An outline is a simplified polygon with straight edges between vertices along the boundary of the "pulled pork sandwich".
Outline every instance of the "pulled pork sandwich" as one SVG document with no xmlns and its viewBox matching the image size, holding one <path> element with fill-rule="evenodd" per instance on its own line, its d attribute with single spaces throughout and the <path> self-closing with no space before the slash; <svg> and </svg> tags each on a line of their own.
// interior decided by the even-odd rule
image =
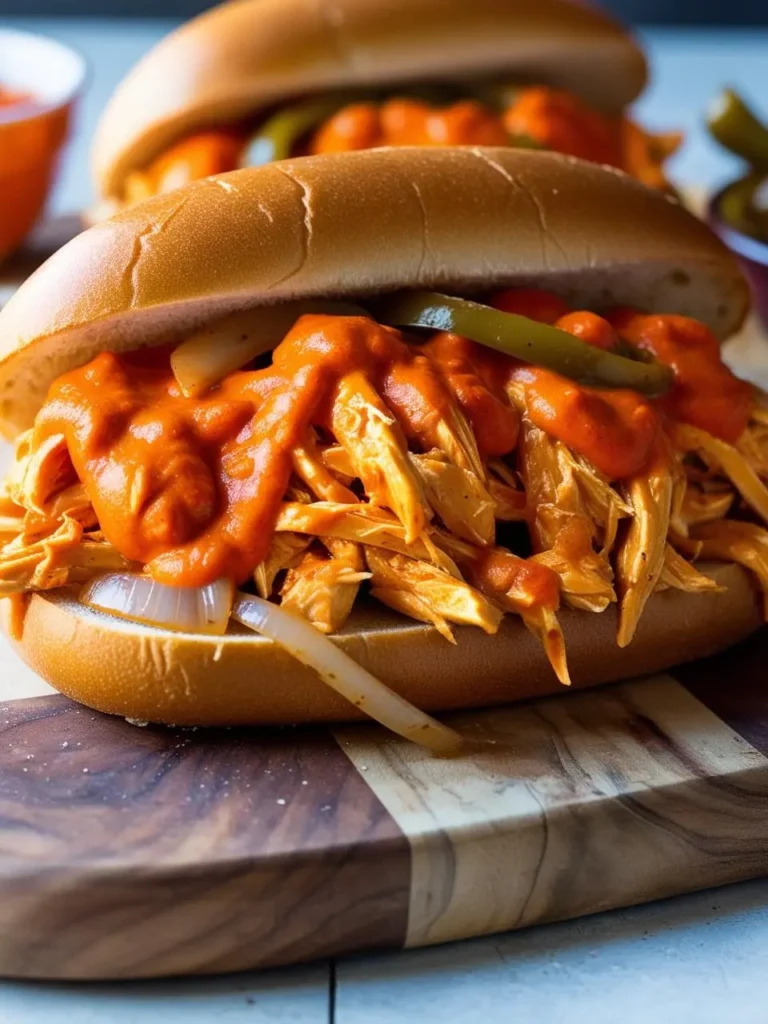
<svg viewBox="0 0 768 1024">
<path fill-rule="evenodd" d="M 209 175 L 294 156 L 396 145 L 535 146 L 622 168 L 653 187 L 666 188 L 663 163 L 681 141 L 677 134 L 650 135 L 626 116 L 625 108 L 639 95 L 646 81 L 646 60 L 633 39 L 606 15 L 588 6 L 564 0 L 264 0 L 239 0 L 218 6 L 170 35 L 127 76 L 104 112 L 93 147 L 93 165 L 102 214 Z"/>
<path fill-rule="evenodd" d="M 183 724 L 302 722 L 368 716 L 439 751 L 453 748 L 458 737 L 425 712 L 489 704 L 652 671 L 723 648 L 744 637 L 764 620 L 759 591 L 768 592 L 768 409 L 762 396 L 723 365 L 718 341 L 740 325 L 747 304 L 746 286 L 731 256 L 707 228 L 671 199 L 613 171 L 551 153 L 518 150 L 404 148 L 310 157 L 207 179 L 123 213 L 76 238 L 33 275 L 0 314 L 0 422 L 17 453 L 0 498 L 0 585 L 6 621 L 24 660 L 61 691 L 97 709 L 138 719 Z"/>
</svg>

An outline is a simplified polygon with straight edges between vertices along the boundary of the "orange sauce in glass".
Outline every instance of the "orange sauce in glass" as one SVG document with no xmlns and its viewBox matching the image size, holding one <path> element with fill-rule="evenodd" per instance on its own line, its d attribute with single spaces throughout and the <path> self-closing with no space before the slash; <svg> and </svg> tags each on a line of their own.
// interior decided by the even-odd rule
<svg viewBox="0 0 768 1024">
<path fill-rule="evenodd" d="M 27 105 L 33 103 L 35 98 L 30 94 L 11 90 L 4 86 L 0 85 L 0 109 L 20 105 Z"/>
</svg>

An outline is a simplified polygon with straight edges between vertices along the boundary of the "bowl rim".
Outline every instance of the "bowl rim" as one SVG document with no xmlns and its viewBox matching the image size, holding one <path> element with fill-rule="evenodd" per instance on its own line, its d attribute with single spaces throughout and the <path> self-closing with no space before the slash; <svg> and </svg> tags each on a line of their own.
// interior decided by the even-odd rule
<svg viewBox="0 0 768 1024">
<path fill-rule="evenodd" d="M 53 112 L 66 109 L 85 91 L 91 74 L 89 62 L 79 48 L 46 33 L 0 26 L 0 39 L 19 39 L 34 40 L 66 52 L 75 59 L 78 69 L 76 81 L 62 98 L 54 102 L 35 102 L 32 106 L 22 107 L 23 112 L 16 116 L 11 113 L 6 117 L 0 118 L 0 132 L 9 126 L 31 122 L 47 116 Z"/>
<path fill-rule="evenodd" d="M 754 238 L 731 226 L 723 219 L 720 213 L 720 207 L 724 194 L 738 179 L 733 179 L 722 186 L 709 198 L 707 209 L 707 219 L 710 225 L 730 249 L 737 255 L 763 267 L 768 271 L 768 243 Z"/>
</svg>

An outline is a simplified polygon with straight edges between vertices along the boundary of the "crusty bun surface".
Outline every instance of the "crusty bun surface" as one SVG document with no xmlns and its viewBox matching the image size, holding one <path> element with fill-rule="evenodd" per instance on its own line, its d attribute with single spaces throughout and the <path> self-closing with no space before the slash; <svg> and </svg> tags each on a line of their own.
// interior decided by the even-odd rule
<svg viewBox="0 0 768 1024">
<path fill-rule="evenodd" d="M 741 325 L 748 303 L 747 287 L 734 258 L 707 227 L 670 198 L 641 186 L 624 174 L 553 153 L 507 149 L 399 148 L 310 157 L 210 178 L 149 201 L 81 234 L 55 254 L 22 286 L 0 313 L 0 430 L 9 438 L 30 426 L 54 378 L 105 350 L 120 351 L 172 341 L 199 324 L 233 310 L 311 296 L 364 296 L 406 287 L 470 293 L 493 287 L 531 283 L 551 288 L 585 309 L 628 304 L 644 310 L 690 314 L 708 324 L 723 339 Z"/>
<path fill-rule="evenodd" d="M 182 635 L 140 626 L 91 611 L 62 592 L 33 596 L 17 650 L 30 667 L 64 694 L 98 710 L 142 720 L 184 725 L 285 724 L 360 718 L 362 714 L 277 645 L 246 631 L 221 638 Z M 430 711 L 493 705 L 562 691 L 540 645 L 516 616 L 507 616 L 494 637 L 469 627 L 457 628 L 457 647 L 450 646 L 433 628 L 408 620 L 371 603 L 357 610 L 337 641 L 353 658 L 416 705 Z M 563 610 L 560 614 L 568 648 L 569 665 L 576 685 L 587 686 L 662 670 L 672 665 L 711 654 L 743 639 L 761 624 L 760 606 L 750 574 L 735 565 L 701 566 L 728 590 L 696 595 L 669 590 L 651 596 L 632 645 L 622 651 L 615 644 L 616 616 L 613 609 L 600 614 Z"/>
<path fill-rule="evenodd" d="M 101 196 L 118 196 L 127 173 L 146 164 L 180 137 L 205 125 L 234 123 L 287 98 L 352 86 L 502 75 L 564 87 L 600 108 L 618 112 L 638 95 L 647 80 L 644 56 L 626 32 L 604 14 L 584 4 L 562 0 L 234 0 L 191 21 L 165 39 L 138 64 L 119 87 L 101 118 L 93 149 L 94 176 Z"/>
</svg>

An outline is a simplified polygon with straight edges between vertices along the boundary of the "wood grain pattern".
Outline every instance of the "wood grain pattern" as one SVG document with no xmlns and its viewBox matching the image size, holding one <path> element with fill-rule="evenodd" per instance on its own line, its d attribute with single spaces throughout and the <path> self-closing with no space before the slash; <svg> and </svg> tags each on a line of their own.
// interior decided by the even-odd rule
<svg viewBox="0 0 768 1024">
<path fill-rule="evenodd" d="M 696 664 L 675 667 L 673 673 L 695 696 L 759 750 L 768 756 L 768 629 L 767 627 L 739 646 L 736 651 L 731 650 Z"/>
<path fill-rule="evenodd" d="M 326 731 L 272 730 L 268 733 L 141 728 L 88 711 L 59 696 L 16 701 L 0 707 L 0 973 L 15 976 L 71 978 L 124 978 L 235 970 L 309 959 L 351 949 L 400 945 L 405 937 L 409 883 L 409 850 L 397 826 Z"/>
<path fill-rule="evenodd" d="M 58 696 L 0 704 L 0 973 L 29 977 L 114 978 L 237 970 L 380 946 L 427 944 L 583 914 L 767 873 L 768 851 L 768 706 L 762 687 L 768 632 L 721 658 L 679 671 L 684 684 L 666 675 L 507 708 L 453 716 L 471 742 L 460 760 L 438 760 L 372 727 L 340 727 L 335 740 L 327 730 L 190 731 L 141 728 L 88 711 Z"/>
<path fill-rule="evenodd" d="M 669 676 L 660 677 L 537 702 L 520 707 L 458 716 L 451 721 L 475 742 L 469 755 L 452 761 L 435 760 L 399 740 L 353 728 L 337 730 L 337 738 L 409 839 L 413 854 L 407 945 L 422 945 L 570 917 L 759 874 L 768 869 L 768 760 Z"/>
</svg>

